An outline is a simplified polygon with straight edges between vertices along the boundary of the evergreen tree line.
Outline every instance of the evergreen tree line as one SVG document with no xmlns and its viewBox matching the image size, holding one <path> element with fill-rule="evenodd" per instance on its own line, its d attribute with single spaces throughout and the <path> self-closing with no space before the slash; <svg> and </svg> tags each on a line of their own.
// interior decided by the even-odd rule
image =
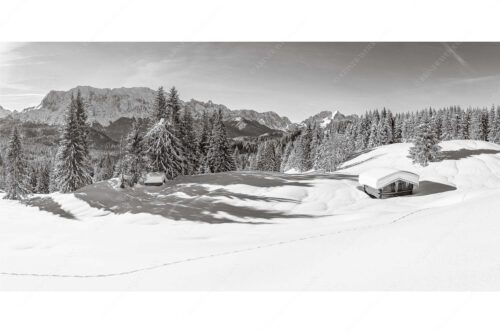
<svg viewBox="0 0 500 333">
<path fill-rule="evenodd" d="M 55 191 L 73 192 L 96 181 L 104 180 L 114 177 L 121 177 L 123 186 L 132 186 L 141 181 L 147 172 L 163 172 L 169 180 L 181 175 L 189 175 L 203 173 L 215 173 L 235 170 L 233 154 L 223 121 L 221 110 L 210 115 L 204 113 L 202 121 L 202 128 L 197 136 L 191 113 L 188 109 L 182 110 L 177 90 L 173 87 L 167 95 L 161 87 L 157 91 L 154 109 L 145 132 L 136 121 L 121 146 L 119 160 L 109 153 L 94 159 L 91 158 L 89 148 L 89 135 L 90 129 L 84 104 L 80 92 L 71 98 L 55 157 L 39 158 L 36 162 L 28 163 L 17 126 L 13 130 L 4 158 L 0 157 L 0 183 L 6 192 L 5 199 L 21 199 L 31 193 L 47 193 Z"/>
<path fill-rule="evenodd" d="M 224 123 L 221 110 L 210 115 L 205 112 L 201 118 L 202 125 L 198 135 L 196 131 L 193 116 L 188 108 L 182 108 L 178 93 L 173 86 L 167 95 L 161 86 L 157 91 L 154 108 L 148 127 L 144 133 L 136 123 L 126 138 L 123 147 L 120 170 L 122 177 L 122 186 L 133 186 L 139 182 L 146 172 L 161 172 L 165 174 L 167 179 L 173 179 L 181 175 L 189 175 L 205 173 L 216 173 L 236 170 L 233 154 Z"/>
<path fill-rule="evenodd" d="M 5 199 L 21 199 L 31 193 L 47 193 L 58 190 L 62 192 L 72 192 L 84 186 L 92 183 L 88 138 L 89 128 L 87 121 L 87 117 L 83 101 L 78 91 L 76 98 L 72 96 L 58 148 L 57 153 L 53 162 L 48 158 L 38 160 L 38 162 L 29 164 L 22 143 L 20 134 L 16 126 L 14 128 L 6 151 L 4 164 L 5 182 L 4 187 L 6 192 Z"/>
<path fill-rule="evenodd" d="M 164 172 L 169 180 L 181 175 L 222 172 L 234 170 L 291 171 L 303 172 L 311 169 L 333 171 L 354 154 L 383 145 L 402 142 L 414 142 L 409 153 L 414 162 L 424 165 L 437 158 L 440 148 L 438 143 L 445 140 L 466 139 L 489 141 L 500 144 L 500 107 L 463 109 L 457 106 L 436 110 L 431 108 L 411 113 L 393 114 L 387 109 L 370 111 L 359 117 L 355 116 L 339 122 L 333 122 L 326 126 L 308 125 L 277 139 L 258 138 L 254 141 L 239 141 L 232 144 L 228 138 L 220 110 L 210 115 L 205 112 L 201 120 L 201 126 L 195 127 L 190 110 L 182 108 L 177 90 L 172 87 L 167 95 L 161 87 L 157 91 L 154 109 L 145 129 L 136 122 L 120 147 L 120 157 L 107 153 L 92 159 L 89 152 L 89 128 L 84 103 L 79 92 L 71 100 L 55 157 L 44 156 L 29 164 L 22 146 L 19 130 L 14 128 L 6 151 L 0 158 L 0 187 L 5 189 L 7 199 L 19 199 L 30 193 L 48 193 L 53 191 L 72 192 L 93 182 L 121 176 L 123 186 L 133 186 L 142 180 L 146 172 Z"/>
<path fill-rule="evenodd" d="M 245 170 L 279 171 L 284 172 L 292 170 L 303 172 L 313 169 L 317 170 L 332 171 L 336 170 L 339 165 L 355 154 L 369 149 L 388 144 L 404 142 L 413 142 L 414 146 L 409 153 L 414 162 L 425 166 L 431 161 L 436 159 L 440 149 L 438 144 L 440 141 L 465 139 L 489 141 L 500 144 L 500 107 L 463 109 L 457 106 L 436 110 L 431 108 L 411 113 L 394 114 L 386 109 L 370 111 L 359 117 L 355 116 L 347 120 L 331 123 L 323 128 L 315 124 L 305 126 L 292 137 L 286 137 L 280 140 L 269 140 L 258 143 L 256 152 L 248 152 L 244 155 L 235 150 L 238 169 Z"/>
</svg>

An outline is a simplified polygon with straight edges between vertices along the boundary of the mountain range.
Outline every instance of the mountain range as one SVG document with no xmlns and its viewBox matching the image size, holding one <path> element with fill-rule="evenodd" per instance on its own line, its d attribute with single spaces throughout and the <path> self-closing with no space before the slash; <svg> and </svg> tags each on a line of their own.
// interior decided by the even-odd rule
<svg viewBox="0 0 500 333">
<path fill-rule="evenodd" d="M 150 116 L 153 108 L 156 92 L 149 88 L 143 87 L 104 89 L 87 86 L 79 86 L 67 91 L 50 91 L 42 100 L 38 106 L 27 108 L 21 111 L 10 111 L 0 107 L 0 118 L 11 117 L 22 122 L 40 123 L 52 125 L 60 125 L 64 123 L 66 111 L 72 96 L 79 90 L 84 100 L 88 113 L 88 120 L 96 128 L 100 128 L 110 137 L 114 140 L 118 140 L 130 127 L 132 118 L 146 118 Z M 204 111 L 211 113 L 217 110 L 222 110 L 224 121 L 228 129 L 228 136 L 233 137 L 258 136 L 291 130 L 309 124 L 317 123 L 324 127 L 333 120 L 342 120 L 344 116 L 338 112 L 323 111 L 306 119 L 300 123 L 292 123 L 287 117 L 279 115 L 273 111 L 259 112 L 252 110 L 232 110 L 221 104 L 216 104 L 211 101 L 205 102 L 192 99 L 186 102 L 181 101 L 182 107 L 190 110 L 195 120 L 200 119 Z"/>
</svg>

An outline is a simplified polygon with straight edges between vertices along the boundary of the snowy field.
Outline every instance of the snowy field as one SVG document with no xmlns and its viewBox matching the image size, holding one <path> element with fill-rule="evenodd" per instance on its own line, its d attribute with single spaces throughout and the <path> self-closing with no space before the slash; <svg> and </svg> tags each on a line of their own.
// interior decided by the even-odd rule
<svg viewBox="0 0 500 333">
<path fill-rule="evenodd" d="M 33 198 L 28 205 L 0 199 L 0 290 L 500 290 L 500 146 L 482 141 L 451 141 L 442 143 L 443 159 L 424 168 L 412 165 L 407 156 L 409 144 L 396 144 L 380 147 L 348 161 L 342 169 L 332 174 L 284 174 L 244 172 L 183 177 L 166 186 L 119 190 L 116 181 L 95 184 L 74 194 L 52 194 Z M 413 196 L 379 200 L 371 199 L 358 188 L 357 177 L 361 171 L 380 166 L 399 168 L 418 173 L 421 180 L 420 188 Z"/>
</svg>

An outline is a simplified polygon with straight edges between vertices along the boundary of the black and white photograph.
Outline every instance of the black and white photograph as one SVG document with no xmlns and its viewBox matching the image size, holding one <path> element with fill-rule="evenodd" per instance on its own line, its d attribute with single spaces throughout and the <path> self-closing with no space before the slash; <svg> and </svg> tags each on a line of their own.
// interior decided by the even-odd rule
<svg viewBox="0 0 500 333">
<path fill-rule="evenodd" d="M 291 38 L 264 40 L 204 40 L 195 34 L 210 28 L 212 17 L 221 17 L 217 6 L 205 20 L 185 19 L 186 37 L 142 40 L 134 36 L 110 39 L 106 33 L 109 22 L 92 32 L 104 38 L 15 40 L 0 40 L 0 292 L 146 292 L 167 297 L 174 292 L 225 292 L 245 292 L 250 296 L 263 292 L 313 292 L 336 298 L 337 292 L 398 292 L 459 292 L 500 292 L 500 41 L 459 39 L 415 40 L 375 38 L 356 40 L 305 40 L 293 36 L 311 21 L 306 16 L 287 32 Z M 381 301 L 366 301 L 344 331 L 353 332 Z M 446 324 L 431 326 L 436 333 Z M 189 306 L 204 308 L 201 301 Z M 413 331 L 398 325 L 398 331 Z"/>
<path fill-rule="evenodd" d="M 500 105 L 500 43 L 40 43 L 2 44 L 2 116 L 0 126 L 2 159 L 1 244 L 2 259 L 1 286 L 6 290 L 41 288 L 29 276 L 43 280 L 43 290 L 112 290 L 128 288 L 140 290 L 498 290 L 500 286 L 498 263 L 500 201 Z"/>
</svg>

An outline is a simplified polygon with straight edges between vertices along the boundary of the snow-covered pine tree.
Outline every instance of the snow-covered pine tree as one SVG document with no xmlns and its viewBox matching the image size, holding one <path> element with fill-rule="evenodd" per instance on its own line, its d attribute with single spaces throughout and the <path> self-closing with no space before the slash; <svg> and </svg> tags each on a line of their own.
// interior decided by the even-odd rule
<svg viewBox="0 0 500 333">
<path fill-rule="evenodd" d="M 209 147 L 209 143 L 211 132 L 210 123 L 208 115 L 204 109 L 202 117 L 202 126 L 198 140 L 198 150 L 200 158 L 199 157 L 198 173 L 204 173 L 208 169 L 206 160 L 208 152 Z"/>
<path fill-rule="evenodd" d="M 392 116 L 392 114 L 384 110 L 383 114 L 385 114 L 385 117 L 382 117 L 379 126 L 379 144 L 384 145 L 389 144 L 393 142 Z"/>
<path fill-rule="evenodd" d="M 258 143 L 257 148 L 256 157 L 256 161 L 255 170 L 266 171 L 267 164 L 266 155 L 265 157 L 266 151 L 266 141 Z"/>
<path fill-rule="evenodd" d="M 222 112 L 220 109 L 215 114 L 213 121 L 213 127 L 209 142 L 209 147 L 207 155 L 207 163 L 208 171 L 212 173 L 216 173 L 236 170 L 230 147 L 225 126 L 222 117 Z"/>
<path fill-rule="evenodd" d="M 37 185 L 38 171 L 37 167 L 32 165 L 31 167 L 28 167 L 28 183 L 30 192 L 35 193 L 37 192 L 35 192 Z"/>
<path fill-rule="evenodd" d="M 51 165 L 49 160 L 45 160 L 47 161 L 43 161 L 38 169 L 37 178 L 37 185 L 36 183 L 35 193 L 39 193 L 46 194 L 50 192 L 50 175 Z"/>
<path fill-rule="evenodd" d="M 98 165 L 94 174 L 94 180 L 97 181 L 101 181 L 110 179 L 114 176 L 115 172 L 115 166 L 114 162 L 109 153 L 107 153 L 98 161 Z"/>
<path fill-rule="evenodd" d="M 497 107 L 495 111 L 495 115 L 494 115 L 491 123 L 490 124 L 488 140 L 489 141 L 499 144 L 500 142 L 500 106 L 498 107 Z"/>
<path fill-rule="evenodd" d="M 252 153 L 248 155 L 248 165 L 247 169 L 250 170 L 257 170 L 257 166 L 256 168 L 257 162 L 257 157 L 256 153 Z"/>
<path fill-rule="evenodd" d="M 453 139 L 457 139 L 460 135 L 460 121 L 461 119 L 459 109 L 458 107 L 452 107 L 450 111 L 450 118 L 451 138 Z"/>
<path fill-rule="evenodd" d="M 334 134 L 324 140 L 320 152 L 321 158 L 321 162 L 318 168 L 327 172 L 332 172 L 338 169 L 338 168 L 343 162 L 347 160 L 352 153 L 352 143 L 348 142 L 351 140 L 347 134 Z"/>
<path fill-rule="evenodd" d="M 395 143 L 399 143 L 402 142 L 402 136 L 403 122 L 403 118 L 401 114 L 396 114 L 394 121 L 394 135 L 393 140 Z"/>
<path fill-rule="evenodd" d="M 470 134 L 470 139 L 475 140 L 484 140 L 485 135 L 484 130 L 483 118 L 481 109 L 473 109 L 472 111 L 469 130 Z"/>
<path fill-rule="evenodd" d="M 184 157 L 182 155 L 181 143 L 173 133 L 169 129 L 169 124 L 163 119 L 161 119 L 149 130 L 144 139 L 147 147 L 145 151 L 149 158 L 151 171 L 158 172 L 164 172 L 168 180 L 169 179 L 173 179 L 179 175 L 183 174 Z"/>
<path fill-rule="evenodd" d="M 487 137 L 488 141 L 493 142 L 494 142 L 496 131 L 496 111 L 494 106 L 492 106 L 488 114 L 488 128 Z"/>
<path fill-rule="evenodd" d="M 239 151 L 239 147 L 238 149 L 237 145 L 233 151 L 233 159 L 235 163 L 235 166 L 236 170 L 242 170 L 244 169 L 243 165 Z"/>
<path fill-rule="evenodd" d="M 167 108 L 167 101 L 166 99 L 164 90 L 162 86 L 160 86 L 157 91 L 156 93 L 154 107 L 154 112 L 152 120 L 154 124 L 162 119 L 169 119 L 169 116 Z"/>
<path fill-rule="evenodd" d="M 283 146 L 281 142 L 275 142 L 274 145 L 275 158 L 274 160 L 273 171 L 279 172 L 280 171 L 281 163 L 282 158 Z"/>
<path fill-rule="evenodd" d="M 329 135 L 327 135 L 322 142 L 318 150 L 318 156 L 317 162 L 314 169 L 321 170 L 327 172 L 331 172 L 335 171 L 337 164 L 334 158 L 335 145 L 333 141 Z"/>
<path fill-rule="evenodd" d="M 470 110 L 464 110 L 461 115 L 460 128 L 460 138 L 465 140 L 470 138 L 469 130 L 470 126 Z"/>
<path fill-rule="evenodd" d="M 312 169 L 314 160 L 312 158 L 311 149 L 311 145 L 313 134 L 312 128 L 309 124 L 303 130 L 298 143 L 299 143 L 297 153 L 298 160 L 300 164 L 300 172 L 307 171 Z"/>
<path fill-rule="evenodd" d="M 434 161 L 437 157 L 441 147 L 438 145 L 439 141 L 433 129 L 430 119 L 428 117 L 424 117 L 420 120 L 421 122 L 417 128 L 413 146 L 409 148 L 409 153 L 410 157 L 414 163 L 419 164 L 423 166 L 427 166 L 429 162 Z"/>
<path fill-rule="evenodd" d="M 368 144 L 368 148 L 372 148 L 376 147 L 380 145 L 379 138 L 379 125 L 378 120 L 377 122 L 374 118 L 371 124 L 369 137 Z"/>
<path fill-rule="evenodd" d="M 28 183 L 27 164 L 25 156 L 23 151 L 21 139 L 17 127 L 14 127 L 8 146 L 5 158 L 6 176 L 6 194 L 3 199 L 20 200 L 30 193 L 30 186 Z"/>
<path fill-rule="evenodd" d="M 284 172 L 290 170 L 301 171 L 302 162 L 301 155 L 302 157 L 302 152 L 300 142 L 300 137 L 298 137 L 295 141 L 291 142 L 291 149 L 283 169 Z"/>
<path fill-rule="evenodd" d="M 169 120 L 170 127 L 173 134 L 177 136 L 178 139 L 181 139 L 179 134 L 181 123 L 181 117 L 180 112 L 181 108 L 181 104 L 178 92 L 176 88 L 172 87 L 169 92 L 166 102 L 167 109 L 170 116 L 170 118 L 164 118 Z"/>
<path fill-rule="evenodd" d="M 284 151 L 282 155 L 280 167 L 280 171 L 283 172 L 287 170 L 286 168 L 288 163 L 288 160 L 293 148 L 293 142 L 291 139 L 286 145 Z"/>
<path fill-rule="evenodd" d="M 83 153 L 82 157 L 84 160 L 90 174 L 91 166 L 90 166 L 89 143 L 89 138 L 90 128 L 87 122 L 88 117 L 80 91 L 78 89 L 77 94 L 75 101 L 75 115 L 77 124 L 77 128 L 78 132 L 76 137 L 82 149 Z"/>
<path fill-rule="evenodd" d="M 125 140 L 124 154 L 123 161 L 124 165 L 123 169 L 127 180 L 127 185 L 131 187 L 138 183 L 146 170 L 147 164 L 147 156 L 145 153 L 146 149 L 144 146 L 143 137 L 141 133 L 139 123 L 134 122 L 131 130 Z"/>
<path fill-rule="evenodd" d="M 268 140 L 261 143 L 258 150 L 257 157 L 257 170 L 266 171 L 279 171 L 280 161 L 280 155 L 276 146 L 273 140 Z"/>
<path fill-rule="evenodd" d="M 452 116 L 450 111 L 449 110 L 445 110 L 442 115 L 441 124 L 441 140 L 445 141 L 448 140 L 452 140 L 453 138 L 453 134 L 452 119 L 451 121 Z"/>
<path fill-rule="evenodd" d="M 355 145 L 356 137 L 356 133 L 355 129 L 354 124 L 351 123 L 347 125 L 344 135 L 343 135 L 346 139 L 346 149 L 351 152 L 354 152 L 356 149 Z"/>
<path fill-rule="evenodd" d="M 412 139 L 412 128 L 413 124 L 409 113 L 406 113 L 402 122 L 402 135 L 401 133 L 402 138 L 402 142 L 410 142 Z"/>
<path fill-rule="evenodd" d="M 370 128 L 369 127 L 369 122 L 368 117 L 366 114 L 365 116 L 361 116 L 360 120 L 357 122 L 356 131 L 356 139 L 355 146 L 357 151 L 361 151 L 367 148 L 368 142 L 369 136 L 368 138 Z"/>
<path fill-rule="evenodd" d="M 196 139 L 195 131 L 194 129 L 193 118 L 189 109 L 185 108 L 181 121 L 180 126 L 180 132 L 181 140 L 184 152 L 186 164 L 184 168 L 186 173 L 190 175 L 194 174 L 198 171 L 199 167 L 199 158 L 198 143 Z"/>
<path fill-rule="evenodd" d="M 55 176 L 56 187 L 62 192 L 73 192 L 82 187 L 92 183 L 90 160 L 88 153 L 87 135 L 88 131 L 85 121 L 86 117 L 82 102 L 75 100 L 72 96 L 66 119 L 66 123 L 64 127 L 56 157 Z M 78 94 L 76 99 L 81 99 Z"/>
<path fill-rule="evenodd" d="M 310 155 L 309 160 L 310 158 L 310 164 L 311 168 L 313 168 L 317 157 L 317 151 L 321 142 L 322 132 L 321 128 L 315 123 L 312 129 L 311 135 L 310 150 Z"/>
<path fill-rule="evenodd" d="M 482 125 L 483 129 L 483 136 L 482 140 L 487 141 L 489 130 L 488 115 L 488 111 L 485 107 L 485 109 L 482 109 L 481 116 Z"/>
</svg>

